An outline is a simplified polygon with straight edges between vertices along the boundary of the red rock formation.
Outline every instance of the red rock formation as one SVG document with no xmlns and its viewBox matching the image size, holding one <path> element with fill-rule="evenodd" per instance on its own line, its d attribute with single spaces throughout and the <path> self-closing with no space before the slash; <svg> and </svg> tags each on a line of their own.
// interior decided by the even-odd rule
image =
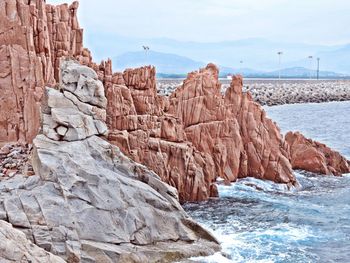
<svg viewBox="0 0 350 263">
<path fill-rule="evenodd" d="M 46 4 L 44 0 L 31 1 L 15 0 L 1 0 L 0 5 L 0 104 L 0 141 L 31 141 L 37 133 L 39 126 L 39 107 L 44 85 L 54 86 L 58 79 L 58 70 L 61 57 L 67 56 L 74 57 L 84 64 L 94 67 L 94 69 L 101 70 L 98 66 L 92 63 L 90 52 L 83 47 L 83 31 L 79 26 L 77 18 L 78 1 L 69 6 L 65 4 L 54 6 Z M 106 68 L 102 67 L 102 78 Z"/>
<path fill-rule="evenodd" d="M 316 173 L 328 175 L 332 174 L 335 175 L 340 175 L 344 173 L 350 173 L 350 162 L 348 161 L 336 151 L 334 151 L 325 145 L 321 143 L 306 138 L 298 132 L 288 132 L 285 137 L 286 147 L 290 154 L 289 158 L 292 165 L 293 169 L 300 169 Z"/>
<path fill-rule="evenodd" d="M 220 177 L 232 182 L 239 178 L 250 176 L 258 178 L 271 180 L 281 183 L 294 184 L 295 180 L 283 146 L 283 139 L 278 128 L 266 115 L 261 106 L 254 102 L 249 94 L 242 93 L 242 79 L 239 75 L 233 79 L 230 87 L 223 97 L 220 92 L 221 86 L 218 80 L 218 70 L 215 65 L 209 64 L 206 68 L 189 74 L 182 87 L 176 90 L 170 97 L 170 108 L 168 113 L 173 114 L 182 120 L 187 138 L 195 147 L 199 151 L 206 154 L 206 158 L 215 164 L 215 178 Z"/>
<path fill-rule="evenodd" d="M 222 177 L 228 182 L 233 182 L 239 177 L 253 176 L 258 178 L 272 180 L 280 183 L 295 184 L 295 179 L 291 167 L 284 150 L 282 138 L 276 125 L 270 120 L 266 118 L 265 113 L 259 105 L 253 102 L 249 94 L 242 94 L 242 77 L 235 78 L 224 96 L 221 95 L 221 85 L 218 79 L 218 70 L 215 65 L 209 64 L 206 68 L 189 74 L 182 87 L 178 88 L 169 98 L 157 95 L 155 85 L 155 75 L 154 68 L 149 67 L 133 70 L 126 70 L 123 75 L 124 85 L 114 84 L 105 90 L 108 101 L 107 113 L 109 126 L 112 131 L 109 136 L 109 140 L 120 147 L 124 152 L 136 161 L 144 164 L 156 172 L 162 179 L 178 189 L 181 200 L 203 200 L 217 194 L 214 183 L 217 177 Z"/>
<path fill-rule="evenodd" d="M 142 163 L 156 172 L 162 179 L 178 189 L 181 200 L 204 200 L 217 193 L 215 186 L 212 181 L 216 178 L 211 176 L 214 172 L 211 164 L 205 162 L 204 156 L 199 152 L 187 141 L 183 126 L 179 119 L 166 113 L 169 103 L 166 97 L 158 96 L 156 92 L 155 71 L 154 67 L 145 67 L 135 70 L 126 70 L 122 76 L 115 77 L 116 83 L 109 86 L 106 90 L 106 95 L 108 99 L 107 116 L 107 120 L 110 130 L 109 140 L 121 148 L 123 152 L 138 162 Z M 123 83 L 126 85 L 119 85 Z"/>
<path fill-rule="evenodd" d="M 210 63 L 206 68 L 190 73 L 184 83 L 169 98 L 157 95 L 155 85 L 155 71 L 151 66 L 133 70 L 129 69 L 115 78 L 115 84 L 111 84 L 106 90 L 108 101 L 107 115 L 109 127 L 112 131 L 109 136 L 109 140 L 120 147 L 125 154 L 155 171 L 162 179 L 178 189 L 181 200 L 203 200 L 217 194 L 214 182 L 219 176 L 229 182 L 234 182 L 237 178 L 252 177 L 293 185 L 297 182 L 292 171 L 292 167 L 326 174 L 348 172 L 349 168 L 347 161 L 341 155 L 318 143 L 310 142 L 300 135 L 295 139 L 288 133 L 285 143 L 278 127 L 269 119 L 261 106 L 253 101 L 249 93 L 242 93 L 242 80 L 240 76 L 234 77 L 230 86 L 224 95 L 221 94 L 221 85 L 218 79 L 218 68 Z"/>
</svg>

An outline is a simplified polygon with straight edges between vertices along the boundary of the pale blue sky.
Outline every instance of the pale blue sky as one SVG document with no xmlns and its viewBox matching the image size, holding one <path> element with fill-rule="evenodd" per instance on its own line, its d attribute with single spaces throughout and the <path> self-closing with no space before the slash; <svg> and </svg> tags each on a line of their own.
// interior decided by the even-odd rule
<svg viewBox="0 0 350 263">
<path fill-rule="evenodd" d="M 255 37 L 261 37 L 273 40 L 280 40 L 318 44 L 342 44 L 350 42 L 350 0 L 344 0 L 171 0 L 129 0 L 125 1 L 115 0 L 80 0 L 79 17 L 81 26 L 90 31 L 113 33 L 129 37 L 139 37 L 144 38 L 165 37 L 187 41 L 213 42 L 227 40 L 234 40 Z M 64 0 L 47 0 L 47 3 L 64 3 Z"/>
</svg>

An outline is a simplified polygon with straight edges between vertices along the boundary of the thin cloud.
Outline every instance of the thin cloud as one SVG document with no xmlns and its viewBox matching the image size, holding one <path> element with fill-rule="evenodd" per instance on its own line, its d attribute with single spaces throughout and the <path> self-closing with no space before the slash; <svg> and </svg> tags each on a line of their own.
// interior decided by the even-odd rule
<svg viewBox="0 0 350 263">
<path fill-rule="evenodd" d="M 344 29 L 349 21 L 350 1 L 346 0 L 287 0 L 200 0 L 179 0 L 175 1 L 163 0 L 151 0 L 147 1 L 141 0 L 116 1 L 110 0 L 98 1 L 92 0 L 80 1 L 79 16 L 82 26 L 91 32 L 98 31 L 108 32 L 131 37 L 142 37 L 146 38 L 165 37 L 188 41 L 199 41 L 206 42 L 241 39 L 251 37 L 263 37 L 276 40 L 324 44 L 337 44 L 350 40 L 348 32 Z M 47 0 L 48 3 L 58 4 L 65 1 Z"/>
</svg>

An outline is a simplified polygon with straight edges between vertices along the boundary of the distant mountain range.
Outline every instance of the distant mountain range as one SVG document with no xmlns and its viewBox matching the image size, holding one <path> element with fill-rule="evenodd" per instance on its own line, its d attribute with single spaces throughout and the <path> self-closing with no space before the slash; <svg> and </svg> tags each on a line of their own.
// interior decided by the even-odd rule
<svg viewBox="0 0 350 263">
<path fill-rule="evenodd" d="M 317 56 L 321 58 L 322 60 L 322 65 L 324 69 L 328 70 L 332 70 L 336 69 L 337 72 L 341 72 L 349 74 L 350 72 L 350 44 L 349 44 L 338 49 L 330 51 L 326 51 L 318 53 Z"/>
<path fill-rule="evenodd" d="M 182 56 L 174 54 L 151 51 L 146 52 L 144 51 L 139 51 L 135 52 L 128 52 L 113 58 L 114 64 L 117 70 L 122 70 L 126 68 L 132 68 L 147 65 L 152 65 L 156 66 L 158 77 L 184 77 L 188 73 L 206 65 L 206 63 L 198 61 Z M 281 77 L 296 78 L 303 78 L 316 77 L 316 71 L 308 69 L 304 67 L 293 67 L 282 69 L 279 71 L 263 71 L 247 68 L 232 68 L 219 65 L 221 77 L 225 77 L 230 74 L 242 74 L 246 77 L 278 77 L 280 72 Z M 319 77 L 324 78 L 338 78 L 345 77 L 345 75 L 329 71 L 320 71 Z"/>
<path fill-rule="evenodd" d="M 137 52 L 128 52 L 114 58 L 112 58 L 115 66 L 117 70 L 122 70 L 126 68 L 131 68 L 138 67 L 146 65 L 152 65 L 156 66 L 157 72 L 167 74 L 182 74 L 193 71 L 203 66 L 206 63 L 198 62 L 186 57 L 173 54 L 164 53 L 152 51 L 148 51 L 147 53 L 143 51 L 139 51 Z"/>
<path fill-rule="evenodd" d="M 183 63 L 190 66 L 182 70 L 187 72 L 189 68 L 197 68 L 198 63 L 205 62 L 211 62 L 231 68 L 243 68 L 266 72 L 278 70 L 278 51 L 283 51 L 282 60 L 282 68 L 310 68 L 310 61 L 308 58 L 311 54 L 313 58 L 311 69 L 316 69 L 316 58 L 320 56 L 320 70 L 325 71 L 338 72 L 344 74 L 350 75 L 350 45 L 335 45 L 331 46 L 284 42 L 285 41 L 273 41 L 261 38 L 254 38 L 231 41 L 214 42 L 210 43 L 192 42 L 179 41 L 166 38 L 137 38 L 125 37 L 108 33 L 86 31 L 86 37 L 88 46 L 93 52 L 95 58 L 100 59 L 105 59 L 111 56 L 115 58 L 114 66 L 117 70 L 126 59 L 122 58 L 120 62 L 116 59 L 126 53 L 142 52 L 142 45 L 149 46 L 151 51 L 169 54 L 175 54 L 183 59 L 189 59 L 193 62 Z M 158 63 L 163 65 L 167 72 L 170 66 L 162 63 Z"/>
<path fill-rule="evenodd" d="M 316 78 L 317 74 L 316 70 L 312 70 L 302 67 L 292 67 L 290 68 L 286 68 L 281 70 L 281 72 L 277 71 L 267 72 L 261 74 L 262 77 L 266 76 L 267 77 L 278 77 L 280 72 L 281 77 L 286 78 Z M 322 78 L 343 78 L 350 77 L 344 74 L 338 73 L 337 73 L 330 71 L 320 71 L 319 73 L 319 77 Z"/>
</svg>

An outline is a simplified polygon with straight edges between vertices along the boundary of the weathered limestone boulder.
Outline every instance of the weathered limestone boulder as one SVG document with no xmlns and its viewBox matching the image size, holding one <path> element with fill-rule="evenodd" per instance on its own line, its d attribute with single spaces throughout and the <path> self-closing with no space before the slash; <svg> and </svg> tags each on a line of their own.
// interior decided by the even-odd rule
<svg viewBox="0 0 350 263">
<path fill-rule="evenodd" d="M 0 240 L 1 238 L 0 247 L 0 254 L 1 262 L 15 263 L 20 262 L 45 263 L 62 263 L 66 262 L 61 258 L 52 254 L 37 246 L 27 239 L 24 233 L 19 230 L 16 230 L 12 225 L 7 222 L 0 220 Z"/>
<path fill-rule="evenodd" d="M 104 133 L 90 133 L 90 127 L 96 119 L 90 106 L 103 110 L 105 98 L 89 69 L 67 60 L 61 67 L 61 80 L 60 91 L 48 88 L 43 109 L 43 134 L 38 135 L 33 142 L 32 164 L 36 175 L 28 177 L 17 176 L 0 181 L 0 220 L 5 220 L 25 233 L 34 244 L 70 262 L 169 262 L 197 255 L 207 255 L 221 249 L 214 237 L 190 218 L 180 206 L 176 189 L 162 182 L 160 178 L 146 167 L 136 163 L 122 154 L 118 147 L 112 145 L 99 136 Z M 88 84 L 83 83 L 82 87 L 87 90 L 81 93 L 74 89 L 79 86 L 79 78 L 90 78 Z M 83 93 L 84 103 L 77 98 Z M 71 130 L 76 137 L 72 138 L 69 134 Z M 76 97 L 82 105 L 74 103 Z M 73 98 L 66 96 L 67 91 Z M 84 119 L 80 124 L 79 116 Z M 103 119 L 97 119 L 104 124 Z M 45 131 L 46 127 L 50 132 Z"/>
<path fill-rule="evenodd" d="M 287 150 L 290 154 L 289 158 L 294 170 L 295 169 L 300 169 L 320 174 L 330 175 L 331 174 L 336 175 L 340 175 L 346 173 L 350 173 L 350 162 L 344 158 L 341 154 L 331 149 L 325 145 L 316 141 L 311 140 L 304 137 L 301 133 L 297 132 L 288 132 L 285 137 L 285 141 Z"/>
</svg>

